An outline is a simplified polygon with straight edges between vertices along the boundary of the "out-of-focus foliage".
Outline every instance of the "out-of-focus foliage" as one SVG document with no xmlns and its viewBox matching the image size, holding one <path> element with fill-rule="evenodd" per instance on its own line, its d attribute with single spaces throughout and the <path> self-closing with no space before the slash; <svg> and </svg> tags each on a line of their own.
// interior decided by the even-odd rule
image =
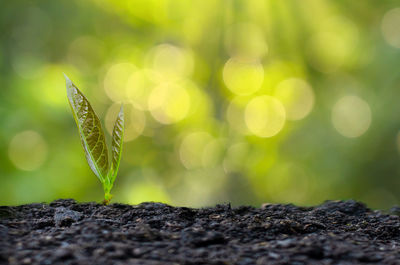
<svg viewBox="0 0 400 265">
<path fill-rule="evenodd" d="M 400 3 L 391 0 L 373 1 L 328 0 L 258 1 L 185 1 L 181 0 L 115 1 L 31 1 L 1 1 L 0 9 L 0 204 L 15 204 L 69 197 L 81 200 L 94 200 L 101 197 L 101 190 L 85 161 L 68 105 L 62 72 L 68 74 L 91 100 L 93 107 L 104 120 L 108 141 L 121 103 L 125 106 L 125 141 L 120 173 L 114 186 L 115 201 L 130 203 L 152 200 L 181 205 L 198 206 L 230 201 L 234 204 L 258 205 L 263 202 L 313 204 L 328 199 L 352 198 L 366 202 L 372 207 L 387 208 L 399 202 L 400 180 Z"/>
</svg>

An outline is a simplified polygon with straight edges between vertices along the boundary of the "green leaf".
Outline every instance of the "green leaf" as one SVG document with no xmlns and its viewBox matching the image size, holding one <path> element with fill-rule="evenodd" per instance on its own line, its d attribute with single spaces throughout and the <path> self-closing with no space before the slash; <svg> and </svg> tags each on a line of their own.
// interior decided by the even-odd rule
<svg viewBox="0 0 400 265">
<path fill-rule="evenodd" d="M 124 116 L 123 105 L 122 105 L 113 129 L 112 137 L 111 156 L 112 154 L 111 173 L 111 183 L 113 183 L 116 177 L 118 171 L 122 153 L 123 140 L 124 136 Z"/>
<path fill-rule="evenodd" d="M 103 182 L 108 173 L 109 164 L 108 159 L 108 152 L 104 134 L 100 121 L 89 102 L 83 94 L 64 73 L 66 81 L 67 93 L 72 112 L 77 125 L 87 161 L 90 167 L 97 177 Z"/>
</svg>

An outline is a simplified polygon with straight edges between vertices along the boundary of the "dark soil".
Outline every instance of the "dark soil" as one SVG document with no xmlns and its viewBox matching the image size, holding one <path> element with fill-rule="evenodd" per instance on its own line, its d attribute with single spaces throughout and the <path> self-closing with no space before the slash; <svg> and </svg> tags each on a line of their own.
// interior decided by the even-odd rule
<svg viewBox="0 0 400 265">
<path fill-rule="evenodd" d="M 32 204 L 13 207 L 0 207 L 0 264 L 163 264 L 400 264 L 400 217 L 395 215 L 387 215 L 377 211 L 371 211 L 362 204 L 354 201 L 329 201 L 317 207 L 298 207 L 291 205 L 264 204 L 261 208 L 245 207 L 231 208 L 229 204 L 210 208 L 194 209 L 182 207 L 174 207 L 159 203 L 144 203 L 134 206 L 119 204 L 113 204 L 106 206 L 94 203 L 78 203 L 73 200 L 58 200 L 48 204 Z"/>
</svg>

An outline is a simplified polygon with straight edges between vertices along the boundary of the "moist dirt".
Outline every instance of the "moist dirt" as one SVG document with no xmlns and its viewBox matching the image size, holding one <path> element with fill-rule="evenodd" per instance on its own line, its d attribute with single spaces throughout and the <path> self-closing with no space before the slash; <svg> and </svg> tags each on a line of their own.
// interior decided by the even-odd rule
<svg viewBox="0 0 400 265">
<path fill-rule="evenodd" d="M 265 204 L 258 208 L 244 206 L 232 208 L 229 204 L 200 209 L 181 207 L 174 207 L 159 203 L 143 203 L 138 205 L 112 204 L 106 206 L 96 203 L 78 203 L 71 199 L 55 201 L 49 204 L 30 204 L 12 207 L 4 206 L 0 207 L 0 264 L 147 264 L 151 265 L 190 264 L 400 264 L 400 216 L 370 210 L 364 204 L 353 201 L 328 201 L 316 207 L 298 207 L 293 205 Z"/>
</svg>

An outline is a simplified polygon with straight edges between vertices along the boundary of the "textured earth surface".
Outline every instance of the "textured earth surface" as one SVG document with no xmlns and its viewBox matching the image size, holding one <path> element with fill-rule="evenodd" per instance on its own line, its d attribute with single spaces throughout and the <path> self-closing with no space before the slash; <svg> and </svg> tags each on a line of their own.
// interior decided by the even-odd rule
<svg viewBox="0 0 400 265">
<path fill-rule="evenodd" d="M 328 201 L 316 207 L 298 207 L 291 205 L 265 204 L 260 208 L 246 207 L 231 208 L 229 204 L 206 208 L 196 209 L 181 207 L 174 207 L 159 203 L 144 203 L 137 205 L 112 204 L 107 206 L 95 203 L 78 203 L 73 200 L 58 200 L 48 204 L 31 204 L 12 207 L 0 206 L 0 264 L 151 264 L 156 265 L 167 264 L 400 264 L 400 218 L 396 215 L 387 215 L 377 211 L 371 211 L 362 204 L 354 201 Z"/>
</svg>

